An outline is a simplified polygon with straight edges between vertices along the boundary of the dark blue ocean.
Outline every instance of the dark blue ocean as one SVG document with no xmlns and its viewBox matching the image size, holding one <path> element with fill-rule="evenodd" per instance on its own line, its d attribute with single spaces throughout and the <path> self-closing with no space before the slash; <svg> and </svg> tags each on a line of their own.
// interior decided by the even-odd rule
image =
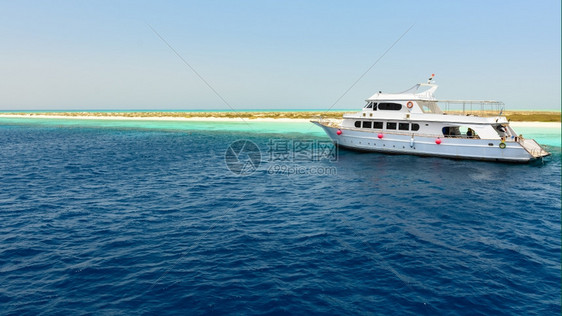
<svg viewBox="0 0 562 316">
<path fill-rule="evenodd" d="M 553 158 L 545 164 L 518 165 L 407 156 L 392 156 L 341 151 L 334 156 L 296 157 L 295 144 L 320 145 L 327 137 L 303 133 L 266 133 L 220 130 L 213 131 L 104 126 L 0 123 L 0 315 L 160 314 L 301 314 L 355 315 L 359 314 L 432 315 L 560 315 L 561 307 L 561 147 L 549 147 Z M 244 139 L 258 146 L 262 154 L 258 165 L 241 175 L 231 172 L 224 159 L 230 144 Z M 290 157 L 281 155 L 288 145 Z"/>
</svg>

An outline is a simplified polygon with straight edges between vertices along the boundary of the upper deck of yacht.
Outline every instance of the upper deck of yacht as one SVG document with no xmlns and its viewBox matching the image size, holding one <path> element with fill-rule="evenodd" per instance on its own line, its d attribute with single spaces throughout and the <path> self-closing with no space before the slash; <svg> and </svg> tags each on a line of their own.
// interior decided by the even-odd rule
<svg viewBox="0 0 562 316">
<path fill-rule="evenodd" d="M 424 84 L 420 83 L 415 85 L 411 88 L 405 91 L 398 93 L 383 93 L 380 91 L 369 98 L 365 101 L 390 101 L 413 100 L 417 100 L 436 101 L 434 94 L 438 87 L 438 85 L 430 83 Z M 420 90 L 421 87 L 427 87 L 429 88 L 421 91 Z"/>
<path fill-rule="evenodd" d="M 436 100 L 434 93 L 438 87 L 435 83 L 420 83 L 405 91 L 398 93 L 383 93 L 380 91 L 366 100 L 366 104 L 360 112 L 350 113 L 345 114 L 343 118 L 375 118 L 419 120 L 441 122 L 459 122 L 477 124 L 507 123 L 506 118 L 501 115 L 504 109 L 504 105 L 501 101 L 485 100 Z"/>
</svg>

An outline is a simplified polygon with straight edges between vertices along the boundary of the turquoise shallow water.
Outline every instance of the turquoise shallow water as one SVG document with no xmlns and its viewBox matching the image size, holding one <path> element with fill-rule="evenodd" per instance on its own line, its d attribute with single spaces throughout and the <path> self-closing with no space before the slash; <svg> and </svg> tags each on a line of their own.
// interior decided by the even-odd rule
<svg viewBox="0 0 562 316">
<path fill-rule="evenodd" d="M 562 142 L 561 137 L 561 130 L 560 125 L 556 128 L 551 128 L 529 127 L 516 127 L 514 128 L 518 133 L 523 135 L 528 138 L 534 138 L 538 142 L 543 145 L 551 146 L 556 147 L 560 147 Z"/>
<path fill-rule="evenodd" d="M 175 121 L 171 120 L 167 121 L 157 120 L 106 120 L 84 119 L 62 119 L 40 118 L 0 118 L 0 123 L 16 124 L 36 124 L 46 126 L 70 126 L 103 127 L 138 128 L 168 130 L 217 131 L 284 134 L 291 133 L 299 133 L 321 137 L 326 135 L 322 129 L 309 122 L 265 121 L 242 120 L 238 121 Z"/>
<path fill-rule="evenodd" d="M 140 128 L 165 130 L 224 131 L 258 133 L 266 133 L 281 134 L 296 133 L 308 135 L 316 137 L 327 137 L 322 129 L 309 122 L 291 122 L 283 121 L 277 122 L 273 121 L 257 121 L 249 120 L 212 122 L 196 121 L 126 120 L 105 120 L 83 119 L 62 119 L 40 118 L 0 118 L 0 124 L 4 123 L 13 124 L 37 124 L 47 126 L 74 126 L 97 127 Z M 515 128 L 518 134 L 522 134 L 527 138 L 532 138 L 541 144 L 554 147 L 560 147 L 562 142 L 561 137 L 561 128 L 559 124 L 558 128 L 520 127 Z"/>
</svg>

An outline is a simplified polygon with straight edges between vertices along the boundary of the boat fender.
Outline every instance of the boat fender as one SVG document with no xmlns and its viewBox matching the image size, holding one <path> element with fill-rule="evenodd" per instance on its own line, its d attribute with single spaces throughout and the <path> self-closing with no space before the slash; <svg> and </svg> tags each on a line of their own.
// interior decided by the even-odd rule
<svg viewBox="0 0 562 316">
<path fill-rule="evenodd" d="M 407 107 L 410 109 L 413 108 L 413 102 L 412 101 L 408 101 L 407 103 Z"/>
<path fill-rule="evenodd" d="M 438 137 L 435 141 L 435 142 L 437 145 L 441 144 L 441 139 L 439 138 Z"/>
<path fill-rule="evenodd" d="M 414 137 L 411 137 L 410 142 L 410 147 L 413 148 L 414 146 Z"/>
<path fill-rule="evenodd" d="M 499 145 L 499 148 L 504 149 L 506 148 L 506 144 L 503 142 L 502 141 Z"/>
<path fill-rule="evenodd" d="M 383 138 L 383 134 L 381 133 L 379 133 L 378 136 L 379 139 L 382 139 Z"/>
<path fill-rule="evenodd" d="M 342 133 L 341 129 L 338 129 L 336 133 L 337 135 L 341 135 Z"/>
</svg>

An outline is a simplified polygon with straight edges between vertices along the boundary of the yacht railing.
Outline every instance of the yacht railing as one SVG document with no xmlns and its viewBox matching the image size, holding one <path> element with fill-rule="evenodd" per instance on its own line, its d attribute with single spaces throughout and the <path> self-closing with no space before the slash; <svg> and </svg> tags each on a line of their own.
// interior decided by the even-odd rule
<svg viewBox="0 0 562 316">
<path fill-rule="evenodd" d="M 502 101 L 482 100 L 439 100 L 438 104 L 442 111 L 447 114 L 473 115 L 476 116 L 499 116 L 505 109 L 505 105 Z"/>
<path fill-rule="evenodd" d="M 326 118 L 321 115 L 316 115 L 311 118 L 311 122 L 317 122 L 323 125 L 328 126 L 337 127 L 340 125 L 341 119 L 338 119 Z"/>
<path fill-rule="evenodd" d="M 532 139 L 526 139 L 521 136 L 520 136 L 518 141 L 526 151 L 530 153 L 532 156 L 536 158 L 550 155 L 551 154 L 547 151 L 539 144 L 534 140 Z"/>
<path fill-rule="evenodd" d="M 312 116 L 310 120 L 316 122 L 322 123 L 325 119 L 322 115 L 315 115 L 313 116 Z"/>
</svg>

